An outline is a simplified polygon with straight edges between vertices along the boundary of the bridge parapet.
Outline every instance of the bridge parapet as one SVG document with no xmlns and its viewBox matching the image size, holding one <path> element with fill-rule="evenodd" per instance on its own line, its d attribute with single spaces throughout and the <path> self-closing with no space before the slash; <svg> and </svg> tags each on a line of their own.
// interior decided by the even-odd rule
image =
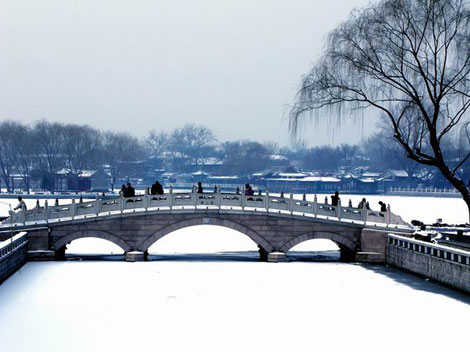
<svg viewBox="0 0 470 352">
<path fill-rule="evenodd" d="M 294 198 L 292 194 L 288 197 L 274 196 L 268 194 L 270 193 L 249 196 L 235 193 L 175 193 L 171 192 L 163 195 L 155 195 L 145 194 L 127 198 L 122 197 L 114 199 L 98 199 L 86 202 L 76 202 L 74 198 L 70 204 L 49 206 L 46 201 L 45 206 L 37 206 L 30 210 L 21 210 L 4 221 L 3 225 L 20 225 L 69 220 L 73 220 L 77 218 L 102 217 L 125 213 L 140 212 L 169 209 L 173 212 L 184 211 L 191 209 L 222 209 L 226 211 L 257 211 L 287 213 L 316 218 L 323 218 L 340 221 L 355 222 L 364 224 L 371 223 L 387 227 L 391 225 L 409 225 L 397 215 L 392 213 L 388 206 L 386 213 L 365 208 L 343 207 L 340 202 L 338 206 L 318 202 L 317 197 L 312 201 Z"/>
</svg>

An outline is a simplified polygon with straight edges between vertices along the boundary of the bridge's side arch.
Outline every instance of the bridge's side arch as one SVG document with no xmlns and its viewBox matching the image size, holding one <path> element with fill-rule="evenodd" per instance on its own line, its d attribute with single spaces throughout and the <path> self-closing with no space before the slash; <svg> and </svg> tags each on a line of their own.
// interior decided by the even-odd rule
<svg viewBox="0 0 470 352">
<path fill-rule="evenodd" d="M 199 217 L 175 222 L 156 232 L 140 245 L 140 250 L 144 252 L 148 250 L 148 248 L 161 238 L 170 233 L 183 228 L 199 225 L 215 225 L 232 229 L 237 231 L 247 236 L 268 253 L 274 251 L 274 247 L 260 235 L 260 234 L 246 226 L 230 220 L 210 217 Z"/>
<path fill-rule="evenodd" d="M 81 231 L 76 231 L 66 235 L 60 238 L 53 244 L 56 251 L 61 250 L 66 245 L 74 240 L 84 238 L 88 238 L 92 237 L 107 240 L 115 244 L 121 248 L 126 252 L 130 252 L 133 248 L 126 242 L 120 238 L 116 235 L 110 232 L 102 230 L 83 230 Z"/>
<path fill-rule="evenodd" d="M 286 253 L 292 248 L 296 245 L 305 241 L 313 239 L 327 239 L 332 241 L 338 245 L 342 251 L 344 247 L 345 249 L 354 252 L 357 248 L 357 244 L 350 239 L 337 233 L 333 232 L 317 231 L 319 232 L 314 231 L 314 232 L 305 233 L 295 237 L 285 243 L 281 246 L 280 250 Z"/>
</svg>

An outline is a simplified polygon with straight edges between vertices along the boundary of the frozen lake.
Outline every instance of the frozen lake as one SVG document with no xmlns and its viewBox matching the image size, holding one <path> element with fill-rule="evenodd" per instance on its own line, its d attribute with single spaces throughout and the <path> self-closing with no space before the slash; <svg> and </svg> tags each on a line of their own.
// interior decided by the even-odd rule
<svg viewBox="0 0 470 352">
<path fill-rule="evenodd" d="M 197 226 L 169 234 L 151 247 L 153 261 L 144 263 L 127 263 L 119 261 L 78 261 L 29 263 L 0 286 L 0 351 L 122 351 L 127 350 L 200 351 L 241 351 L 264 350 L 277 351 L 316 350 L 393 351 L 413 349 L 435 351 L 467 346 L 467 323 L 470 316 L 470 297 L 417 277 L 383 266 L 345 264 L 334 262 L 297 262 L 273 264 L 257 262 L 254 243 L 247 237 L 234 231 L 214 226 Z M 373 209 L 379 199 L 391 204 L 392 210 L 408 221 L 414 217 L 431 223 L 439 217 L 448 222 L 467 222 L 467 213 L 463 202 L 457 199 L 378 197 L 367 196 Z M 73 242 L 68 251 L 78 253 L 121 253 L 119 248 L 97 239 L 84 239 Z M 329 241 L 315 240 L 299 245 L 296 249 L 301 251 L 320 250 L 335 250 L 336 246 Z M 354 206 L 363 196 L 352 197 Z M 344 204 L 350 196 L 342 196 Z"/>
</svg>

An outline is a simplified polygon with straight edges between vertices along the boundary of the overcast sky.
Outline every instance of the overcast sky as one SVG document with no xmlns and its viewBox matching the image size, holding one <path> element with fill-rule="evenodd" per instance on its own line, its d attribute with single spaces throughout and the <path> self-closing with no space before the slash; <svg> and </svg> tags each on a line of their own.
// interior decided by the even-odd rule
<svg viewBox="0 0 470 352">
<path fill-rule="evenodd" d="M 251 139 L 260 141 L 273 140 L 282 145 L 289 144 L 287 122 L 283 120 L 289 105 L 293 103 L 302 76 L 308 72 L 324 45 L 325 35 L 348 16 L 352 9 L 366 5 L 370 0 L 58 0 L 0 0 L 0 118 L 30 122 L 43 118 L 48 120 L 75 123 L 86 123 L 98 128 L 125 131 L 143 137 L 151 129 L 169 131 L 188 122 L 208 125 L 220 140 Z M 357 141 L 362 133 L 348 128 L 339 129 L 322 127 L 319 133 L 308 132 L 305 137 L 311 145 Z"/>
</svg>

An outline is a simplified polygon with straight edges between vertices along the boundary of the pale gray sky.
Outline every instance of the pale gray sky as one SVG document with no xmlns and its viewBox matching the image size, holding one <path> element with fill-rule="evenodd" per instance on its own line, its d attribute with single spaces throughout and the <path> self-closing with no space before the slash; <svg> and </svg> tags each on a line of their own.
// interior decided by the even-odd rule
<svg viewBox="0 0 470 352">
<path fill-rule="evenodd" d="M 43 118 L 53 121 L 90 124 L 95 127 L 130 132 L 141 137 L 152 129 L 168 131 L 187 122 L 204 124 L 211 127 L 220 140 L 251 139 L 262 141 L 270 139 L 286 146 L 289 141 L 286 121 L 282 121 L 287 105 L 292 104 L 302 76 L 308 72 L 313 62 L 320 54 L 326 34 L 347 17 L 353 8 L 367 5 L 368 0 L 87 0 L 0 0 L 0 118 L 30 122 Z M 334 133 L 307 134 L 310 144 L 352 142 L 358 139 L 358 133 L 351 133 L 351 127 Z"/>
</svg>

